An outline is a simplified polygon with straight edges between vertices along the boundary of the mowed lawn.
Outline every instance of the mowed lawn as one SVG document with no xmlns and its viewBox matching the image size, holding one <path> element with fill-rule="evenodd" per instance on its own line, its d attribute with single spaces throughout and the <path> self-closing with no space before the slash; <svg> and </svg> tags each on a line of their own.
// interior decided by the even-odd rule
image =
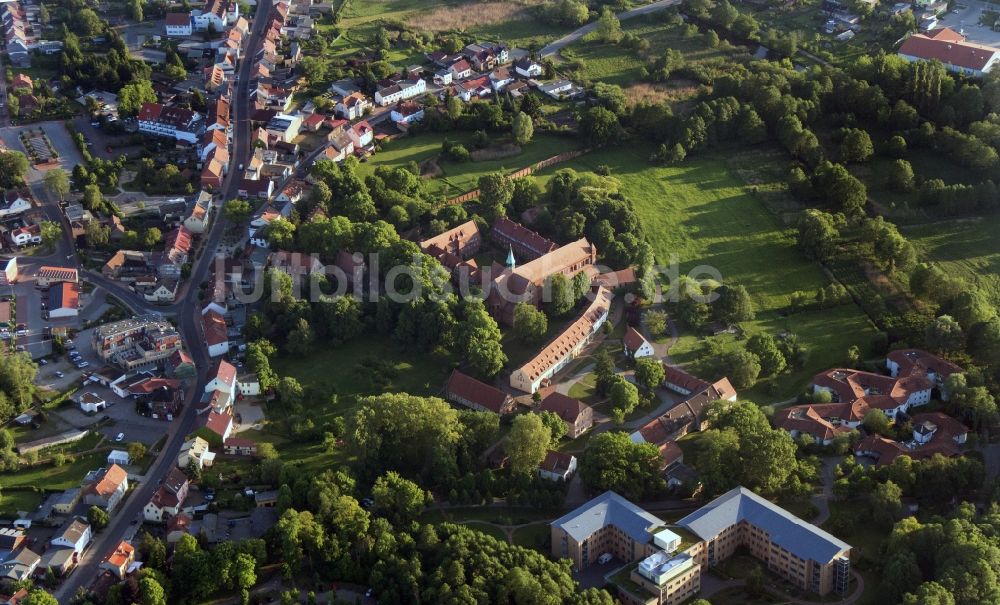
<svg viewBox="0 0 1000 605">
<path fill-rule="evenodd" d="M 511 172 L 534 164 L 542 160 L 579 147 L 575 137 L 551 135 L 539 135 L 521 149 L 519 154 L 495 160 L 473 161 L 463 163 L 437 162 L 444 174 L 426 180 L 426 188 L 434 196 L 453 197 L 477 188 L 479 177 L 494 171 Z M 363 177 L 372 174 L 377 166 L 405 167 L 411 161 L 419 163 L 438 156 L 445 138 L 464 144 L 471 152 L 472 133 L 464 132 L 446 133 L 422 133 L 397 139 L 387 143 L 373 158 L 361 166 L 360 172 Z"/>
<path fill-rule="evenodd" d="M 1000 216 L 991 215 L 985 217 L 937 221 L 933 223 L 900 228 L 906 238 L 917 247 L 921 259 L 935 263 L 950 274 L 959 276 L 978 286 L 982 291 L 990 296 L 994 304 L 1000 304 L 1000 222 Z"/>
<path fill-rule="evenodd" d="M 764 329 L 775 337 L 786 331 L 794 333 L 810 352 L 805 368 L 778 376 L 773 387 L 764 380 L 744 396 L 763 404 L 787 400 L 805 388 L 813 374 L 844 362 L 848 348 L 855 343 L 863 348 L 870 343 L 876 331 L 862 311 L 854 305 L 784 316 L 794 291 L 814 292 L 830 283 L 818 265 L 804 258 L 796 247 L 794 232 L 766 209 L 728 169 L 726 157 L 711 154 L 694 156 L 675 166 L 659 167 L 648 163 L 651 145 L 635 143 L 592 153 L 545 170 L 541 178 L 546 181 L 556 169 L 569 167 L 583 172 L 605 164 L 620 181 L 622 192 L 634 203 L 659 264 L 667 267 L 675 258 L 681 275 L 705 278 L 709 267 L 719 273 L 722 283 L 745 285 L 753 300 L 758 318 L 742 326 L 751 334 Z M 699 361 L 703 339 L 684 332 L 670 352 L 671 361 L 684 364 Z M 728 347 L 743 346 L 743 342 L 729 336 L 714 337 Z M 762 182 L 757 185 L 765 189 L 770 183 Z"/>
</svg>

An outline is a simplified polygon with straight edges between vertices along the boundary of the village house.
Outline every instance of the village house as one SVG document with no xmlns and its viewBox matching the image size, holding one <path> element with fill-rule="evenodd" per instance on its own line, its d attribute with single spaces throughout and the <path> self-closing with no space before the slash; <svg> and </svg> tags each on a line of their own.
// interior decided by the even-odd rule
<svg viewBox="0 0 1000 605">
<path fill-rule="evenodd" d="M 202 315 L 202 325 L 203 335 L 208 351 L 210 357 L 218 357 L 227 354 L 229 350 L 228 333 L 228 328 L 224 317 L 215 311 L 210 310 Z"/>
<path fill-rule="evenodd" d="M 99 569 L 108 570 L 120 579 L 124 579 L 127 572 L 135 561 L 135 549 L 132 545 L 125 541 L 121 541 L 116 547 L 100 565 Z"/>
<path fill-rule="evenodd" d="M 253 441 L 249 439 L 237 437 L 229 437 L 223 442 L 224 453 L 228 455 L 241 456 L 256 456 L 257 452 L 257 444 Z"/>
<path fill-rule="evenodd" d="M 547 450 L 545 457 L 538 467 L 538 475 L 540 478 L 552 481 L 568 481 L 577 470 L 577 458 L 571 454 L 560 452 L 553 450 Z"/>
<path fill-rule="evenodd" d="M 213 408 L 205 417 L 203 424 L 208 433 L 217 436 L 220 442 L 224 442 L 232 434 L 233 426 L 233 417 L 228 410 L 222 413 L 216 412 Z"/>
<path fill-rule="evenodd" d="M 143 510 L 143 516 L 146 522 L 161 523 L 180 513 L 189 489 L 189 481 L 187 475 L 181 470 L 177 468 L 172 468 Z"/>
<path fill-rule="evenodd" d="M 424 117 L 425 112 L 423 106 L 415 102 L 407 101 L 401 101 L 390 111 L 390 119 L 397 124 L 409 124 L 415 122 L 421 121 Z"/>
<path fill-rule="evenodd" d="M 0 577 L 15 582 L 29 581 L 38 567 L 42 560 L 40 556 L 28 547 L 23 547 L 0 562 Z"/>
<path fill-rule="evenodd" d="M 196 436 L 184 442 L 177 458 L 177 466 L 181 469 L 189 469 L 192 465 L 200 470 L 213 465 L 216 454 L 210 451 L 209 444 L 205 439 Z"/>
<path fill-rule="evenodd" d="M 524 57 L 514 62 L 513 66 L 516 74 L 524 78 L 536 78 L 540 76 L 544 73 L 544 69 L 541 64 L 540 64 L 529 57 Z"/>
<path fill-rule="evenodd" d="M 373 107 L 372 103 L 365 94 L 359 91 L 354 91 L 340 99 L 334 107 L 334 112 L 338 117 L 349 120 L 355 120 L 362 117 Z"/>
<path fill-rule="evenodd" d="M 198 235 L 203 234 L 207 228 L 209 223 L 212 206 L 212 195 L 203 189 L 195 198 L 190 213 L 185 219 L 183 224 L 186 229 L 192 233 Z"/>
<path fill-rule="evenodd" d="M 108 512 L 113 511 L 128 490 L 128 475 L 126 470 L 117 464 L 113 464 L 109 467 L 98 471 L 94 479 L 84 491 L 84 500 L 85 504 L 99 507 Z"/>
<path fill-rule="evenodd" d="M 5 219 L 22 213 L 31 209 L 33 198 L 28 190 L 11 189 L 5 191 L 2 200 L 0 200 L 0 219 Z"/>
<path fill-rule="evenodd" d="M 464 374 L 454 369 L 447 382 L 445 389 L 446 398 L 451 401 L 478 411 L 495 413 L 502 415 L 512 413 L 516 407 L 512 396 L 494 387 Z"/>
<path fill-rule="evenodd" d="M 165 19 L 165 28 L 167 37 L 191 37 L 193 29 L 193 22 L 190 13 L 167 13 Z"/>
<path fill-rule="evenodd" d="M 566 436 L 574 440 L 593 426 L 593 411 L 591 407 L 576 399 L 553 390 L 543 397 L 537 408 L 539 412 L 553 412 L 566 424 Z"/>
<path fill-rule="evenodd" d="M 498 67 L 489 73 L 489 80 L 493 91 L 498 92 L 502 91 L 506 86 L 513 82 L 514 79 L 509 68 L 507 67 Z"/>
<path fill-rule="evenodd" d="M 401 77 L 395 80 L 383 81 L 379 83 L 379 87 L 375 95 L 375 103 L 380 106 L 385 107 L 406 99 L 407 99 L 426 93 L 426 82 L 421 78 L 405 78 Z"/>
<path fill-rule="evenodd" d="M 55 536 L 50 540 L 50 545 L 62 549 L 69 549 L 77 556 L 82 555 L 91 541 L 92 537 L 92 533 L 91 526 L 83 518 L 73 518 L 67 522 Z"/>
<path fill-rule="evenodd" d="M 623 340 L 623 351 L 625 355 L 637 359 L 653 356 L 654 352 L 652 345 L 634 328 L 630 326 L 627 330 Z"/>
</svg>

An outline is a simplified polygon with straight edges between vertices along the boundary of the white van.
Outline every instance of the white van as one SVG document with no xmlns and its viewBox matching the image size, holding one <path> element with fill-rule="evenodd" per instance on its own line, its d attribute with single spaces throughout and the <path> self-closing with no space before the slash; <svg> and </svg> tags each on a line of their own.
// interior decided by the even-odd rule
<svg viewBox="0 0 1000 605">
<path fill-rule="evenodd" d="M 598 564 L 603 565 L 609 563 L 613 558 L 610 553 L 603 553 L 597 560 Z"/>
</svg>

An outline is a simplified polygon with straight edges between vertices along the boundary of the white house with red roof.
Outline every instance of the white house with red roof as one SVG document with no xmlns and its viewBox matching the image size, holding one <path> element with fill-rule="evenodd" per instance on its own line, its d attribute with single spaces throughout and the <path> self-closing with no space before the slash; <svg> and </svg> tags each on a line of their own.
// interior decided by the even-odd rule
<svg viewBox="0 0 1000 605">
<path fill-rule="evenodd" d="M 965 36 L 949 28 L 945 27 L 931 30 L 925 33 L 914 34 L 907 38 L 899 48 L 898 55 L 905 60 L 911 62 L 936 60 L 941 62 L 947 70 L 969 76 L 981 77 L 992 70 L 1000 59 L 1000 50 L 992 47 L 967 41 Z"/>
<path fill-rule="evenodd" d="M 623 350 L 626 355 L 636 359 L 653 356 L 654 350 L 651 344 L 634 327 L 629 327 L 623 339 Z"/>
<path fill-rule="evenodd" d="M 236 395 L 237 370 L 232 364 L 225 360 L 219 360 L 215 362 L 209 374 L 209 380 L 205 387 L 205 393 L 210 394 L 215 391 L 222 391 L 232 396 Z"/>
<path fill-rule="evenodd" d="M 403 123 L 408 124 L 422 120 L 425 114 L 423 106 L 418 103 L 410 101 L 402 101 L 390 111 L 390 118 L 393 122 L 398 124 Z"/>
<path fill-rule="evenodd" d="M 214 310 L 210 310 L 202 315 L 202 319 L 203 335 L 208 349 L 209 357 L 219 357 L 228 353 L 229 348 L 228 335 L 228 329 L 224 316 Z"/>
<path fill-rule="evenodd" d="M 352 126 L 348 131 L 348 134 L 354 144 L 356 149 L 362 149 L 372 144 L 374 137 L 374 130 L 367 121 L 360 121 Z"/>
</svg>

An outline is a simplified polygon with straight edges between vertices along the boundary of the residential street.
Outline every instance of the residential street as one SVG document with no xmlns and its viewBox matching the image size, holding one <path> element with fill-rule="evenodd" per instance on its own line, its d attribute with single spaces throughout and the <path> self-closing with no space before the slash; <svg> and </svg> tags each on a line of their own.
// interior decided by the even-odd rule
<svg viewBox="0 0 1000 605">
<path fill-rule="evenodd" d="M 206 236 L 201 255 L 195 263 L 185 289 L 178 297 L 179 302 L 164 308 L 149 305 L 131 293 L 123 299 L 138 311 L 151 312 L 172 312 L 176 315 L 178 328 L 185 344 L 199 371 L 197 380 L 187 393 L 183 415 L 168 426 L 166 443 L 147 474 L 147 481 L 139 485 L 113 516 L 108 527 L 98 534 L 76 568 L 54 594 L 59 603 L 67 603 L 80 587 L 87 585 L 92 581 L 102 560 L 112 551 L 130 528 L 132 522 L 141 512 L 162 479 L 174 465 L 184 439 L 195 427 L 197 416 L 196 408 L 193 404 L 203 391 L 207 381 L 206 376 L 211 364 L 200 330 L 198 318 L 198 301 L 186 293 L 206 279 L 216 249 L 224 231 L 225 220 L 219 212 Z M 232 105 L 234 122 L 234 140 L 229 173 L 223 188 L 226 199 L 237 196 L 237 182 L 232 178 L 238 164 L 245 162 L 249 154 L 250 127 L 247 114 L 250 106 L 247 87 L 252 61 L 245 60 L 240 63 L 238 85 Z M 256 7 L 258 17 L 254 19 L 246 50 L 245 57 L 254 57 L 259 51 L 271 8 L 271 0 L 261 0 Z M 88 272 L 88 279 L 119 296 L 123 289 Z"/>
</svg>

